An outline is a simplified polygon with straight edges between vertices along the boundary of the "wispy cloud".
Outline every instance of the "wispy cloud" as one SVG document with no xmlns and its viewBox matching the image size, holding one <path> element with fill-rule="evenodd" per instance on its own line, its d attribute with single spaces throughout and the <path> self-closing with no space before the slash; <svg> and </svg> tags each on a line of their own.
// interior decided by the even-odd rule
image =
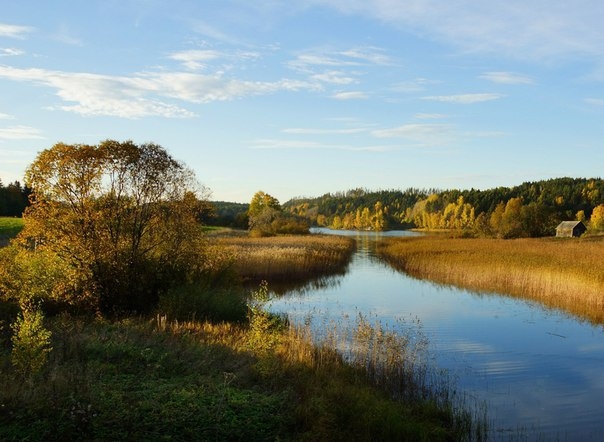
<svg viewBox="0 0 604 442">
<path fill-rule="evenodd" d="M 22 50 L 14 48 L 0 48 L 0 57 L 13 56 L 18 56 L 23 54 L 24 53 Z"/>
<path fill-rule="evenodd" d="M 423 145 L 440 145 L 445 144 L 451 140 L 453 136 L 453 126 L 448 124 L 427 124 L 411 123 L 402 125 L 397 127 L 372 131 L 372 135 L 379 138 L 398 138 L 410 140 Z"/>
<path fill-rule="evenodd" d="M 399 146 L 391 145 L 370 145 L 356 146 L 344 144 L 332 144 L 313 141 L 290 140 L 276 139 L 260 139 L 252 141 L 249 148 L 254 149 L 280 149 L 289 150 L 293 149 L 302 150 L 337 150 L 359 152 L 383 152 L 395 150 L 399 148 Z"/>
<path fill-rule="evenodd" d="M 39 139 L 44 139 L 39 130 L 31 127 L 18 125 L 20 126 L 15 126 L 3 128 L 0 128 L 0 140 L 16 140 Z"/>
<path fill-rule="evenodd" d="M 484 79 L 490 81 L 494 83 L 503 84 L 534 84 L 534 80 L 530 77 L 518 73 L 497 71 L 495 72 L 486 72 L 478 77 Z"/>
<path fill-rule="evenodd" d="M 324 72 L 311 75 L 311 79 L 324 83 L 327 83 L 341 85 L 346 85 L 356 83 L 359 81 L 353 77 L 348 75 L 344 72 L 336 70 L 330 70 Z"/>
<path fill-rule="evenodd" d="M 0 23 L 0 36 L 3 37 L 15 38 L 20 39 L 25 38 L 26 35 L 33 32 L 34 28 L 28 26 L 24 26 L 14 25 L 4 23 Z"/>
<path fill-rule="evenodd" d="M 335 93 L 330 97 L 338 100 L 353 100 L 368 99 L 369 97 L 367 93 L 360 91 L 350 91 L 346 92 L 339 92 Z"/>
<path fill-rule="evenodd" d="M 333 0 L 313 0 L 313 4 L 319 3 L 336 9 L 346 14 L 357 14 L 366 17 L 373 17 L 400 28 L 453 45 L 466 52 L 483 52 L 520 59 L 567 59 L 571 57 L 591 56 L 599 59 L 604 41 L 604 27 L 600 26 L 604 19 L 604 10 L 598 0 L 578 0 L 571 2 L 560 0 L 537 0 L 528 2 L 524 0 L 508 0 L 504 2 L 477 2 L 473 0 L 461 0 L 453 2 L 444 2 L 437 0 L 386 1 L 382 0 L 351 1 Z"/>
<path fill-rule="evenodd" d="M 103 115 L 130 118 L 137 118 L 150 116 L 177 117 L 193 117 L 195 113 L 171 101 L 202 104 L 217 101 L 226 101 L 248 96 L 269 94 L 281 91 L 297 91 L 303 89 L 312 89 L 317 86 L 301 81 L 285 79 L 272 82 L 258 82 L 224 78 L 219 75 L 206 75 L 178 72 L 145 72 L 127 76 L 115 76 L 85 73 L 75 73 L 38 69 L 22 69 L 4 66 L 0 66 L 0 78 L 43 85 L 55 89 L 56 95 L 66 103 L 55 108 L 84 115 Z"/>
<path fill-rule="evenodd" d="M 312 135 L 339 135 L 356 134 L 368 131 L 367 129 L 361 128 L 335 129 L 324 129 L 302 128 L 287 128 L 282 130 L 283 133 L 293 134 Z"/>
<path fill-rule="evenodd" d="M 9 120 L 14 119 L 14 117 L 8 114 L 4 113 L 0 113 L 0 120 Z"/>
<path fill-rule="evenodd" d="M 422 97 L 422 99 L 426 100 L 443 102 L 459 104 L 471 104 L 495 100 L 503 98 L 506 95 L 495 93 L 475 93 L 471 94 L 458 94 L 450 95 L 428 96 Z"/>
<path fill-rule="evenodd" d="M 313 72 L 318 67 L 336 67 L 343 68 L 348 67 L 375 66 L 384 66 L 392 63 L 392 59 L 385 53 L 383 49 L 371 46 L 364 46 L 352 48 L 345 50 L 333 50 L 321 49 L 308 51 L 298 54 L 295 59 L 291 60 L 287 64 L 290 68 L 306 72 Z"/>
<path fill-rule="evenodd" d="M 207 62 L 218 59 L 221 55 L 215 50 L 188 50 L 176 52 L 170 55 L 169 58 L 180 62 L 189 69 L 194 70 L 204 69 L 207 65 Z"/>
</svg>

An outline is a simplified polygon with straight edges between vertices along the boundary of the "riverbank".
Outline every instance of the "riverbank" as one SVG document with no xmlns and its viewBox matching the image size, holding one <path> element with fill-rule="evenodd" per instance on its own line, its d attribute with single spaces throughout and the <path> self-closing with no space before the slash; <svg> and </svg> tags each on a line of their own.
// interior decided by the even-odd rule
<svg viewBox="0 0 604 442">
<path fill-rule="evenodd" d="M 553 308 L 564 310 L 595 324 L 604 324 L 604 237 L 516 239 L 512 240 L 491 239 L 453 238 L 426 235 L 421 237 L 386 239 L 379 244 L 378 253 L 394 267 L 416 277 L 483 292 L 494 292 L 536 301 Z"/>
<path fill-rule="evenodd" d="M 455 408 L 446 398 L 412 386 L 404 368 L 405 364 L 385 364 L 404 357 L 405 347 L 381 329 L 360 322 L 357 334 L 362 341 L 352 343 L 356 356 L 347 355 L 346 362 L 334 346 L 313 342 L 309 328 L 294 328 L 286 320 L 263 310 L 267 292 L 263 285 L 254 293 L 247 305 L 247 315 L 237 320 L 204 320 L 195 315 L 195 304 L 203 295 L 212 298 L 237 297 L 232 286 L 223 292 L 210 285 L 194 288 L 185 296 L 169 293 L 189 319 L 173 318 L 160 305 L 156 315 L 113 320 L 64 314 L 46 318 L 42 323 L 21 325 L 19 339 L 34 345 L 18 347 L 15 323 L 19 308 L 13 303 L 0 299 L 0 440 L 11 440 L 316 440 L 467 440 L 473 430 L 470 415 Z M 318 238 L 293 237 L 240 241 L 230 245 L 241 249 L 239 255 L 210 239 L 207 253 L 221 253 L 215 264 L 235 263 L 245 269 L 242 250 L 256 249 L 265 251 L 258 257 L 271 256 L 274 268 L 287 267 L 299 253 L 295 244 L 303 248 Z M 311 244 L 326 252 L 322 266 L 335 257 L 325 244 L 340 244 L 346 251 L 351 247 L 349 239 L 327 237 Z M 281 275 L 281 270 L 263 276 Z M 39 348 L 39 354 L 29 350 Z"/>
<path fill-rule="evenodd" d="M 47 366 L 33 377 L 23 378 L 10 369 L 9 354 L 4 349 L 0 354 L 0 439 L 5 440 L 239 440 L 459 440 L 463 435 L 452 414 L 428 401 L 408 403 L 394 401 L 384 392 L 372 386 L 362 371 L 345 364 L 332 349 L 315 347 L 293 332 L 255 329 L 231 323 L 185 322 L 166 321 L 162 316 L 150 321 L 132 318 L 120 321 L 89 320 L 64 316 L 47 321 L 47 328 L 51 331 L 53 348 Z"/>
</svg>

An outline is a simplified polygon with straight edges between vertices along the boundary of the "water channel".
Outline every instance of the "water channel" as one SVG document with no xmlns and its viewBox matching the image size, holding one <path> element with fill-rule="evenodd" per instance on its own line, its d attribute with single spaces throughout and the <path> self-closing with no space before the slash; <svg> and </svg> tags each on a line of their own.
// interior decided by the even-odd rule
<svg viewBox="0 0 604 442">
<path fill-rule="evenodd" d="M 273 302 L 272 310 L 288 313 L 293 322 L 312 315 L 353 316 L 361 311 L 387 323 L 399 320 L 418 319 L 429 342 L 429 351 L 438 369 L 444 369 L 454 381 L 457 388 L 486 410 L 489 427 L 489 440 L 527 440 L 594 441 L 604 440 L 604 328 L 581 321 L 565 313 L 548 309 L 536 304 L 494 294 L 481 294 L 412 278 L 391 268 L 374 254 L 376 241 L 384 236 L 396 236 L 414 234 L 406 231 L 377 233 L 339 231 L 356 238 L 358 248 L 345 275 L 333 277 L 329 282 L 290 291 Z"/>
</svg>

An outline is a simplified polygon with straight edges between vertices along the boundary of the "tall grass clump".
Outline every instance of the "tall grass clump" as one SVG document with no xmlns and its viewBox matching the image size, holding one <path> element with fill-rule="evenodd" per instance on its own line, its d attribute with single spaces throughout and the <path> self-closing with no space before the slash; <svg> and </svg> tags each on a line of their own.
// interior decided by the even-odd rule
<svg viewBox="0 0 604 442">
<path fill-rule="evenodd" d="M 280 345 L 279 351 L 293 377 L 302 380 L 297 386 L 301 397 L 319 397 L 325 402 L 306 404 L 297 410 L 306 421 L 306 413 L 318 413 L 323 417 L 314 424 L 319 428 L 337 425 L 347 429 L 339 440 L 444 440 L 484 440 L 486 426 L 483 418 L 473 418 L 466 403 L 455 395 L 453 386 L 445 373 L 438 373 L 430 367 L 426 346 L 427 342 L 415 324 L 406 327 L 399 322 L 399 328 L 389 328 L 360 314 L 354 321 L 346 319 L 316 323 L 315 318 L 308 318 L 302 323 L 289 327 L 287 337 Z"/>
<path fill-rule="evenodd" d="M 244 279 L 256 283 L 265 280 L 273 282 L 282 281 L 292 282 L 335 273 L 343 271 L 350 259 L 355 248 L 354 240 L 350 238 L 338 237 L 331 235 L 313 235 L 301 236 L 283 236 L 259 238 L 239 238 L 235 237 L 217 238 L 213 245 L 213 250 L 220 250 L 231 255 L 234 271 Z"/>
<path fill-rule="evenodd" d="M 579 317 L 598 324 L 604 323 L 604 239 L 600 237 L 572 238 L 549 238 L 504 240 L 498 239 L 462 239 L 427 236 L 401 239 L 389 239 L 379 244 L 378 253 L 393 266 L 414 276 L 485 292 L 495 292 L 540 302 L 547 306 L 567 311 Z"/>
</svg>

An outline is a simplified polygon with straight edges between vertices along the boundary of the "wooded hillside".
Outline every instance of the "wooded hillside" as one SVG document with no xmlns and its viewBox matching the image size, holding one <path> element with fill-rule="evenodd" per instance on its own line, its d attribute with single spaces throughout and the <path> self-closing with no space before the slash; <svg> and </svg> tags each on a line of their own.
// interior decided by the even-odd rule
<svg viewBox="0 0 604 442">
<path fill-rule="evenodd" d="M 485 190 L 451 190 L 419 189 L 370 191 L 365 189 L 357 189 L 333 194 L 329 193 L 317 198 L 295 198 L 283 204 L 284 209 L 297 215 L 307 217 L 314 225 L 342 229 L 379 230 L 407 227 L 434 229 L 451 229 L 479 235 L 506 237 L 552 236 L 558 223 L 564 220 L 582 220 L 593 230 L 604 230 L 604 181 L 599 178 L 558 178 L 534 182 L 526 182 L 514 187 L 501 187 Z"/>
</svg>

